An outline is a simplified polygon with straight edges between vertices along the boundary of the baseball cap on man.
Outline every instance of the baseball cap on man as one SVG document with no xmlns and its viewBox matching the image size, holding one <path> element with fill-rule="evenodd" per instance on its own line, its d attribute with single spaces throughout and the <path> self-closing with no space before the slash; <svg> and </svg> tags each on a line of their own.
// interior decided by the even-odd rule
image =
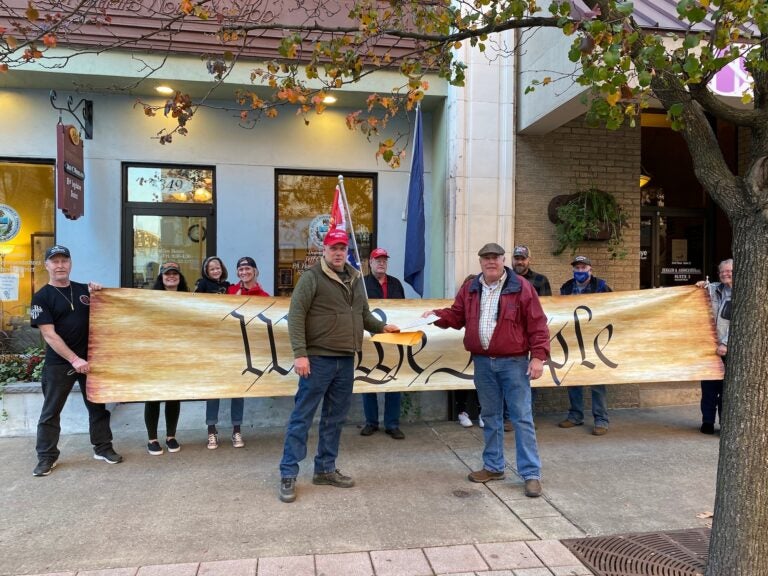
<svg viewBox="0 0 768 576">
<path fill-rule="evenodd" d="M 349 243 L 348 235 L 345 231 L 333 228 L 329 231 L 324 238 L 323 243 L 326 246 L 331 246 L 337 244 L 341 244 L 348 245 Z"/>
<path fill-rule="evenodd" d="M 386 250 L 382 248 L 377 248 L 371 252 L 370 258 L 372 259 L 385 258 L 389 259 L 390 258 Z"/>
<path fill-rule="evenodd" d="M 481 248 L 478 252 L 478 255 L 481 256 L 493 254 L 498 255 L 505 255 L 505 250 L 499 244 L 493 243 L 488 243 Z"/>
<path fill-rule="evenodd" d="M 581 255 L 575 257 L 571 263 L 572 267 L 578 264 L 590 265 L 591 267 L 591 261 L 588 257 Z"/>
<path fill-rule="evenodd" d="M 166 262 L 161 266 L 160 271 L 161 274 L 165 274 L 171 271 L 176 271 L 174 272 L 180 273 L 180 269 L 179 265 L 175 262 Z"/>
<path fill-rule="evenodd" d="M 51 259 L 55 256 L 60 255 L 64 256 L 68 258 L 72 258 L 71 257 L 69 249 L 61 245 L 56 245 L 49 247 L 45 254 L 45 260 Z"/>
<path fill-rule="evenodd" d="M 255 260 L 251 257 L 247 256 L 243 256 L 237 261 L 236 268 L 239 268 L 243 266 L 249 266 L 256 269 L 257 267 Z"/>
<path fill-rule="evenodd" d="M 513 253 L 513 257 L 521 257 L 526 259 L 530 257 L 530 252 L 527 246 L 521 245 L 517 245 L 519 246 L 515 246 Z"/>
</svg>

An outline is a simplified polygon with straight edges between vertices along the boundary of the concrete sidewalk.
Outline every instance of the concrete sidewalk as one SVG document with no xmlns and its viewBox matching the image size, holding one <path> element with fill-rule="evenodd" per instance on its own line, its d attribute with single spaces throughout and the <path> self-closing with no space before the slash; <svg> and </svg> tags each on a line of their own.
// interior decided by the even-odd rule
<svg viewBox="0 0 768 576">
<path fill-rule="evenodd" d="M 60 464 L 48 478 L 33 478 L 34 438 L 0 438 L 2 507 L 0 574 L 87 574 L 91 576 L 212 575 L 304 576 L 479 574 L 533 576 L 589 573 L 557 540 L 584 536 L 702 527 L 706 521 L 695 516 L 713 509 L 718 438 L 698 433 L 699 413 L 697 406 L 613 411 L 610 433 L 603 437 L 591 437 L 589 425 L 565 431 L 555 426 L 561 415 L 536 417 L 543 467 L 544 498 L 524 498 L 521 481 L 511 470 L 506 480 L 482 485 L 469 483 L 466 473 L 481 466 L 482 429 L 465 429 L 451 421 L 405 426 L 406 440 L 397 442 L 382 433 L 362 438 L 353 424 L 345 428 L 338 465 L 355 478 L 358 486 L 347 490 L 311 485 L 312 457 L 303 464 L 296 503 L 282 504 L 277 497 L 283 430 L 276 427 L 245 431 L 246 447 L 237 451 L 225 442 L 215 452 L 205 449 L 205 428 L 179 432 L 182 452 L 155 457 L 146 454 L 142 425 L 115 430 L 116 448 L 127 460 L 112 466 L 92 459 L 87 435 L 62 436 Z M 506 437 L 508 458 L 514 461 L 514 433 Z M 310 455 L 316 438 L 310 437 Z"/>
</svg>

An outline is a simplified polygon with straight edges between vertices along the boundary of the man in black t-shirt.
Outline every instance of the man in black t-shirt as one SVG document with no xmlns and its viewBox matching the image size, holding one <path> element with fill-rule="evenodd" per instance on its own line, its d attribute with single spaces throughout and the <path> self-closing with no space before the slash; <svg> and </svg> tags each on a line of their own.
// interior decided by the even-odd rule
<svg viewBox="0 0 768 576">
<path fill-rule="evenodd" d="M 94 458 L 113 464 L 121 462 L 123 458 L 113 449 L 110 425 L 110 413 L 104 405 L 90 402 L 86 395 L 86 376 L 90 369 L 87 359 L 88 343 L 90 291 L 100 290 L 101 286 L 94 283 L 84 284 L 70 281 L 71 263 L 70 250 L 63 246 L 55 244 L 45 252 L 45 266 L 50 278 L 49 283 L 33 295 L 30 314 L 32 326 L 39 328 L 47 345 L 42 380 L 42 388 L 44 399 L 37 430 L 37 445 L 38 463 L 33 472 L 33 476 L 47 476 L 57 464 L 60 453 L 57 447 L 60 434 L 60 414 L 76 380 L 79 384 L 84 401 L 89 413 L 89 426 L 91 442 L 94 447 Z"/>
</svg>

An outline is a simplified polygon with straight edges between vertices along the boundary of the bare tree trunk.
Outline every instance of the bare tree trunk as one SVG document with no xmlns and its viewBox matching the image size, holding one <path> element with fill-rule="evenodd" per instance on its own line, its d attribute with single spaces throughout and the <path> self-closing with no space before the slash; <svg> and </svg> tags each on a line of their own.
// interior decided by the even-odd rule
<svg viewBox="0 0 768 576">
<path fill-rule="evenodd" d="M 730 329 L 723 407 L 724 415 L 721 431 L 715 510 L 706 576 L 768 576 L 768 262 L 768 222 L 760 210 L 732 221 L 734 264 L 733 318 Z M 751 196 L 746 189 L 741 191 L 747 199 Z"/>
</svg>

